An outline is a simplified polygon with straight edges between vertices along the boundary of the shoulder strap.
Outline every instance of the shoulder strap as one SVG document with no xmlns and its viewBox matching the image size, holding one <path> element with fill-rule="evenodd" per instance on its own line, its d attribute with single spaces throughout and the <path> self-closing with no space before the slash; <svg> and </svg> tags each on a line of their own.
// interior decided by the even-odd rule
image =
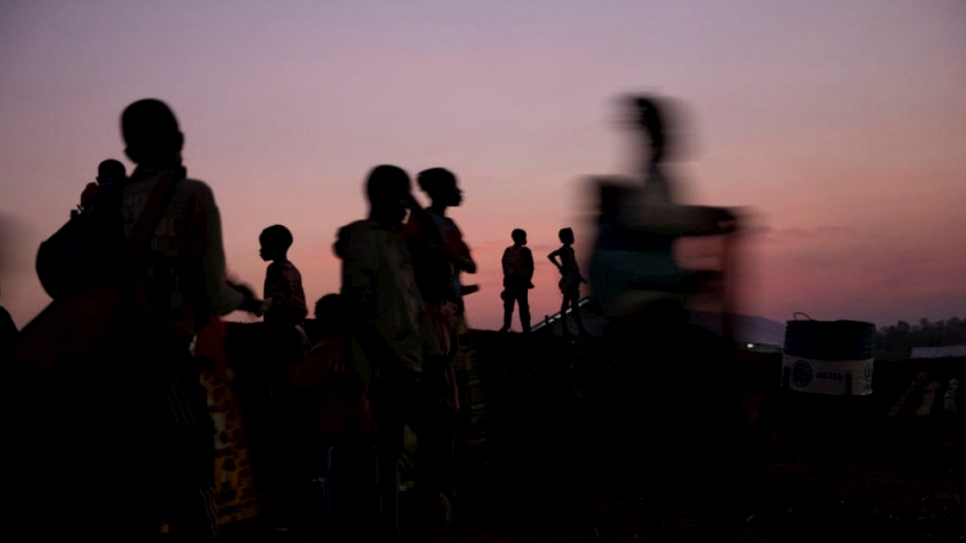
<svg viewBox="0 0 966 543">
<path fill-rule="evenodd" d="M 176 174 L 174 170 L 169 170 L 161 175 L 156 181 L 143 210 L 126 241 L 122 258 L 126 259 L 146 247 L 153 237 L 159 223 L 178 183 L 184 177 Z"/>
</svg>

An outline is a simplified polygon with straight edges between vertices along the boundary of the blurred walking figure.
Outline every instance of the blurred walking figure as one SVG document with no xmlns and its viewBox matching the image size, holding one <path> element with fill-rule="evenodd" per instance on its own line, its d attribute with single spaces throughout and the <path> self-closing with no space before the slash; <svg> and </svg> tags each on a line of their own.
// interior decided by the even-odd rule
<svg viewBox="0 0 966 543">
<path fill-rule="evenodd" d="M 694 293 L 704 283 L 717 277 L 707 272 L 682 269 L 675 258 L 673 250 L 675 240 L 682 237 L 726 234 L 734 229 L 735 215 L 722 208 L 682 205 L 677 200 L 677 188 L 665 169 L 665 161 L 677 144 L 667 124 L 667 111 L 656 97 L 632 97 L 629 101 L 633 126 L 642 140 L 643 156 L 642 178 L 634 184 L 607 180 L 599 184 L 600 213 L 598 217 L 598 234 L 592 254 L 590 272 L 592 289 L 608 313 L 614 316 L 629 315 L 654 302 L 660 302 L 673 305 Z"/>
<path fill-rule="evenodd" d="M 666 498 L 674 487 L 667 474 L 687 471 L 688 462 L 711 461 L 695 455 L 704 441 L 719 443 L 722 458 L 741 417 L 737 402 L 729 394 L 727 363 L 731 351 L 725 341 L 703 335 L 690 326 L 685 304 L 704 288 L 721 289 L 721 272 L 689 270 L 680 267 L 673 252 L 675 241 L 681 237 L 729 234 L 735 230 L 735 215 L 722 208 L 680 205 L 676 188 L 665 167 L 666 160 L 679 146 L 665 101 L 649 96 L 634 96 L 627 100 L 631 121 L 644 149 L 640 178 L 626 182 L 608 178 L 598 185 L 599 204 L 598 231 L 590 262 L 590 283 L 609 320 L 607 336 L 612 360 L 621 363 L 622 376 L 612 396 L 619 404 L 614 408 L 634 413 L 639 421 L 635 427 L 664 439 L 657 447 L 663 466 L 679 465 L 682 469 L 653 471 L 635 460 L 637 487 L 646 489 L 641 511 L 641 534 L 645 539 L 660 535 Z M 700 404 L 701 418 L 685 417 L 667 407 L 682 403 Z M 645 454 L 634 443 L 644 442 L 645 436 L 632 432 L 626 448 L 633 455 Z M 638 386 L 645 381 L 654 392 L 641 395 Z M 683 400 L 684 389 L 693 391 L 689 400 Z"/>
<path fill-rule="evenodd" d="M 562 277 L 558 284 L 563 296 L 561 311 L 561 324 L 565 338 L 572 335 L 566 322 L 566 310 L 570 308 L 580 336 L 585 336 L 586 334 L 579 311 L 580 285 L 587 281 L 581 276 L 573 245 L 574 241 L 574 233 L 570 227 L 559 230 L 558 236 L 563 246 L 548 255 L 549 260 L 556 266 Z"/>
<path fill-rule="evenodd" d="M 534 270 L 534 263 L 532 253 L 527 246 L 527 233 L 521 229 L 514 229 L 511 234 L 514 244 L 506 249 L 502 258 L 502 264 L 504 276 L 503 283 L 504 289 L 501 294 L 504 304 L 504 322 L 500 332 L 504 333 L 510 330 L 514 304 L 518 305 L 521 324 L 524 333 L 529 333 L 531 329 L 531 320 L 528 297 L 528 290 L 534 288 L 532 281 Z"/>
</svg>

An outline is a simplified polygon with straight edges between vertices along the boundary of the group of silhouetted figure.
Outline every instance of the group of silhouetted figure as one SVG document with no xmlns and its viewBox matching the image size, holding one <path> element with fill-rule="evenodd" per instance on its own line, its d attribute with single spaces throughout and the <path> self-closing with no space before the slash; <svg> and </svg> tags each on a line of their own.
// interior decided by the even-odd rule
<svg viewBox="0 0 966 543">
<path fill-rule="evenodd" d="M 342 265 L 340 292 L 321 297 L 310 320 L 301 274 L 287 256 L 295 238 L 286 226 L 271 225 L 259 235 L 260 255 L 268 263 L 262 296 L 227 277 L 220 216 L 211 187 L 188 176 L 180 156 L 185 141 L 174 115 L 165 103 L 148 98 L 127 106 L 120 119 L 126 154 L 137 166 L 129 176 L 122 163 L 111 158 L 99 164 L 97 182 L 86 186 L 71 220 L 80 233 L 57 261 L 37 259 L 43 284 L 55 301 L 67 298 L 114 267 L 126 265 L 125 241 L 140 229 L 144 215 L 158 213 L 148 252 L 138 253 L 148 271 L 136 280 L 143 296 L 128 300 L 126 326 L 92 356 L 97 367 L 74 368 L 48 378 L 46 407 L 24 418 L 17 439 L 30 445 L 10 455 L 16 468 L 30 474 L 21 488 L 25 522 L 37 534 L 93 533 L 105 539 L 144 540 L 159 533 L 162 519 L 169 537 L 210 538 L 219 534 L 212 423 L 201 375 L 225 347 L 220 318 L 238 310 L 264 318 L 259 348 L 248 354 L 262 358 L 260 370 L 236 377 L 255 391 L 240 399 L 250 437 L 253 479 L 285 495 L 287 487 L 266 480 L 264 473 L 285 471 L 287 442 L 269 428 L 309 424 L 356 466 L 342 472 L 334 525 L 342 536 L 363 540 L 426 533 L 450 523 L 458 496 L 454 482 L 454 429 L 468 425 L 473 400 L 464 296 L 479 290 L 460 279 L 478 270 L 469 247 L 447 209 L 461 205 L 463 195 L 455 175 L 443 167 L 421 171 L 415 179 L 432 203 L 425 207 L 413 196 L 411 176 L 395 165 L 372 168 L 364 184 L 369 215 L 338 229 L 334 250 Z M 590 283 L 613 322 L 613 344 L 626 347 L 637 326 L 647 325 L 656 341 L 665 341 L 681 303 L 663 298 L 657 303 L 635 301 L 635 293 L 651 290 L 689 295 L 708 275 L 681 270 L 671 253 L 674 238 L 732 231 L 735 217 L 724 210 L 676 206 L 661 166 L 667 139 L 656 102 L 638 97 L 632 105 L 651 149 L 643 184 L 601 183 L 599 229 L 590 264 Z M 534 263 L 525 231 L 516 228 L 502 257 L 504 318 L 501 332 L 508 332 L 516 305 L 524 334 L 531 331 L 528 291 L 533 288 Z M 570 310 L 580 335 L 586 335 L 578 305 L 583 277 L 575 254 L 573 229 L 559 230 L 560 247 L 547 255 L 560 272 L 561 317 Z M 399 468 L 410 432 L 416 439 L 413 528 L 401 528 Z M 15 331 L 3 331 L 6 344 L 15 342 Z M 35 510 L 57 516 L 51 522 Z"/>
</svg>

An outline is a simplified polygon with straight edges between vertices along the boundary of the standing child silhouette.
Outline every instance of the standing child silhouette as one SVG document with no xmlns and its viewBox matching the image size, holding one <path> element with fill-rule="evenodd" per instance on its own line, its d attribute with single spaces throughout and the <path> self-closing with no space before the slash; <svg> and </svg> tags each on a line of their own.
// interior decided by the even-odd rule
<svg viewBox="0 0 966 543">
<path fill-rule="evenodd" d="M 563 246 L 547 255 L 549 259 L 561 273 L 562 277 L 558 284 L 563 296 L 561 311 L 561 326 L 565 337 L 571 336 L 566 320 L 566 310 L 570 308 L 580 336 L 586 335 L 579 312 L 580 284 L 587 282 L 581 275 L 573 247 L 574 235 L 572 229 L 568 227 L 560 230 L 558 234 L 559 239 Z"/>
<path fill-rule="evenodd" d="M 293 236 L 287 228 L 281 225 L 274 225 L 264 229 L 260 236 L 260 255 L 263 260 L 271 262 L 266 271 L 264 290 L 264 299 L 272 301 L 264 316 L 266 324 L 288 327 L 302 326 L 307 313 L 307 307 L 300 272 L 288 259 L 288 251 L 293 243 Z"/>
<path fill-rule="evenodd" d="M 528 295 L 528 290 L 534 288 L 532 281 L 534 270 L 533 254 L 527 246 L 527 235 L 525 231 L 519 228 L 513 230 L 511 234 L 514 245 L 505 249 L 502 259 L 504 278 L 503 283 L 504 289 L 500 296 L 504 302 L 504 324 L 499 332 L 505 333 L 510 329 L 513 310 L 515 302 L 519 307 L 521 325 L 524 333 L 529 333 L 531 329 Z"/>
</svg>

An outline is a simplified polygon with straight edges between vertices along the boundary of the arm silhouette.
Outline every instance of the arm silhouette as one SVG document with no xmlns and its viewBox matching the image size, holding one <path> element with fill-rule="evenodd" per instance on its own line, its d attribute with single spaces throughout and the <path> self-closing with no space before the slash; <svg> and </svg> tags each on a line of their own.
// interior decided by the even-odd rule
<svg viewBox="0 0 966 543">
<path fill-rule="evenodd" d="M 562 249 L 557 249 L 549 254 L 548 258 L 554 265 L 558 270 L 562 272 L 562 266 L 563 260 L 561 254 Z M 560 262 L 557 261 L 558 258 L 560 258 Z"/>
</svg>

